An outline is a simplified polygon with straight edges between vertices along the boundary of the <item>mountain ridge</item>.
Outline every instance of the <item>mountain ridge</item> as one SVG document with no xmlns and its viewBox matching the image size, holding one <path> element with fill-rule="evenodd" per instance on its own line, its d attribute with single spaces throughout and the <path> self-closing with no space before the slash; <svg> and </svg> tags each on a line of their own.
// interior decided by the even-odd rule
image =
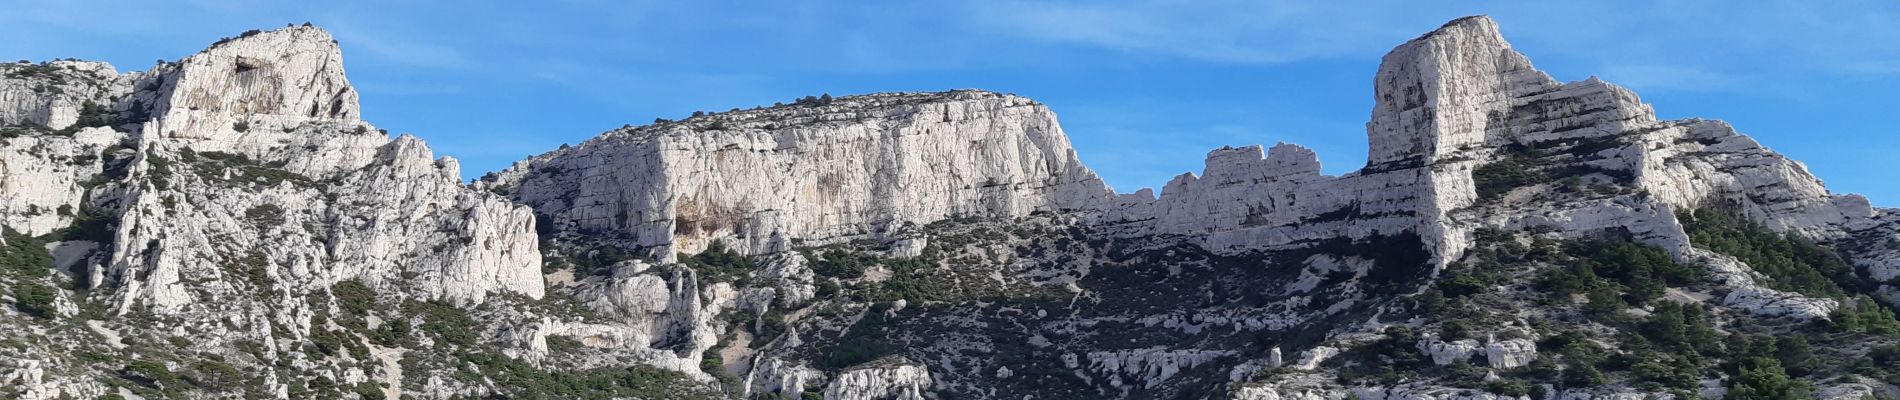
<svg viewBox="0 0 1900 400">
<path fill-rule="evenodd" d="M 0 64 L 0 226 L 6 226 L 7 338 L 0 374 L 10 397 L 263 397 L 980 398 L 1596 398 L 1810 395 L 1841 399 L 1900 393 L 1880 377 L 1900 376 L 1884 353 L 1900 330 L 1890 308 L 1900 297 L 1900 221 L 1860 196 L 1833 194 L 1799 162 L 1782 157 L 1718 120 L 1660 120 L 1633 92 L 1594 78 L 1564 84 L 1535 69 L 1486 16 L 1462 17 L 1393 49 L 1377 71 L 1366 167 L 1340 175 L 1322 175 L 1315 152 L 1295 144 L 1210 150 L 1201 174 L 1185 173 L 1155 191 L 1116 193 L 1082 162 L 1049 107 L 1023 97 L 977 90 L 864 94 L 630 126 L 526 159 L 465 186 L 454 158 L 437 158 L 419 138 L 389 135 L 363 121 L 335 39 L 310 25 L 246 33 L 148 71 L 120 74 L 104 63 Z"/>
</svg>

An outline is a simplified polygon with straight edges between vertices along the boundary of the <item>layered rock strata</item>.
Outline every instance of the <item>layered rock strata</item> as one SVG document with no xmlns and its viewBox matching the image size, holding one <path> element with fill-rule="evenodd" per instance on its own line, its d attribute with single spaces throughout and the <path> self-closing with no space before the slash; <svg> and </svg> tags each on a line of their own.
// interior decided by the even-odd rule
<svg viewBox="0 0 1900 400">
<path fill-rule="evenodd" d="M 902 227 L 956 217 L 1021 217 L 1033 212 L 1098 208 L 1110 194 L 1094 173 L 1081 164 L 1049 108 L 1022 97 L 978 91 L 957 91 L 944 93 L 901 93 L 843 97 L 834 101 L 731 112 L 612 131 L 579 144 L 522 161 L 482 183 L 532 207 L 558 231 L 615 236 L 623 247 L 657 250 L 652 254 L 665 259 L 675 252 L 692 253 L 719 239 L 746 253 L 769 253 L 844 239 L 881 237 Z"/>
</svg>

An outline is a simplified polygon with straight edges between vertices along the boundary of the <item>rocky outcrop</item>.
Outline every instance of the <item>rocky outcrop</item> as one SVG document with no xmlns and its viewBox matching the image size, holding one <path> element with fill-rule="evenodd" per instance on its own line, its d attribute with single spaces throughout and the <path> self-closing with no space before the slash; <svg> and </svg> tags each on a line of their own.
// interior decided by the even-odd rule
<svg viewBox="0 0 1900 400">
<path fill-rule="evenodd" d="M 1409 231 L 1423 236 L 1427 248 L 1442 259 L 1455 257 L 1465 246 L 1462 232 L 1444 216 L 1448 211 L 1469 205 L 1476 198 L 1469 172 L 1484 148 L 1507 142 L 1513 133 L 1507 119 L 1522 95 L 1550 90 L 1557 83 L 1531 67 L 1527 58 L 1511 49 L 1488 18 L 1460 18 L 1387 54 L 1375 81 L 1375 109 L 1367 127 L 1371 148 L 1367 167 L 1341 177 L 1321 176 L 1315 153 L 1297 145 L 1278 144 L 1263 159 L 1260 147 L 1225 148 L 1209 153 L 1204 175 L 1187 174 L 1170 181 L 1153 203 L 1123 199 L 1133 207 L 1153 210 L 1116 213 L 1126 218 L 1152 215 L 1153 221 L 1134 221 L 1149 228 L 1133 230 L 1136 234 L 1179 234 L 1201 236 L 1204 246 L 1221 253 L 1283 248 L 1334 237 L 1361 238 Z"/>
<path fill-rule="evenodd" d="M 1375 108 L 1368 128 L 1370 155 L 1366 168 L 1338 177 L 1320 175 L 1313 151 L 1281 143 L 1263 156 L 1261 147 L 1222 148 L 1209 153 L 1203 175 L 1185 174 L 1169 182 L 1156 199 L 1139 194 L 1118 197 L 1116 210 L 1104 214 L 1129 236 L 1182 235 L 1213 251 L 1225 253 L 1296 248 L 1334 238 L 1361 238 L 1405 232 L 1417 233 L 1441 264 L 1457 258 L 1470 244 L 1467 237 L 1473 228 L 1545 229 L 1576 238 L 1620 231 L 1675 252 L 1683 261 L 1702 262 L 1704 255 L 1693 250 L 1675 212 L 1713 206 L 1733 209 L 1774 229 L 1825 241 L 1868 235 L 1852 233 L 1881 225 L 1876 211 L 1861 196 L 1832 194 L 1800 164 L 1769 150 L 1717 120 L 1662 121 L 1632 92 L 1594 78 L 1562 85 L 1532 67 L 1527 58 L 1509 47 L 1488 17 L 1461 18 L 1392 50 L 1384 59 L 1375 81 Z M 1767 289 L 1746 273 L 1747 267 L 1731 260 L 1715 263 L 1732 292 L 1725 304 L 1761 314 L 1810 318 L 1825 316 L 1833 302 Z M 1575 196 L 1553 202 L 1560 185 L 1541 182 L 1519 190 L 1485 181 L 1487 193 L 1480 193 L 1479 168 L 1502 161 L 1541 173 L 1547 179 L 1621 190 L 1620 194 Z M 1884 257 L 1864 257 L 1860 263 L 1884 272 Z M 1888 244 L 1870 244 L 1868 252 L 1893 252 Z"/>
<path fill-rule="evenodd" d="M 90 188 L 101 185 L 108 168 L 123 165 L 133 154 L 130 150 L 119 146 L 126 136 L 107 127 L 92 127 L 78 130 L 69 136 L 42 134 L 0 139 L 0 181 L 0 225 L 27 235 L 44 235 L 69 226 L 92 211 L 86 202 Z"/>
<path fill-rule="evenodd" d="M 1320 346 L 1304 351 L 1302 351 L 1298 360 L 1288 367 L 1296 370 L 1309 371 L 1318 369 L 1320 364 L 1326 360 L 1340 353 L 1340 349 L 1335 347 L 1327 346 Z"/>
<path fill-rule="evenodd" d="M 532 207 L 561 233 L 615 238 L 624 248 L 657 249 L 653 254 L 666 259 L 676 252 L 692 253 L 719 239 L 746 253 L 768 253 L 851 238 L 881 237 L 909 224 L 922 224 L 957 216 L 1018 217 L 1037 211 L 1094 208 L 1110 196 L 1100 179 L 1080 163 L 1049 108 L 1021 97 L 978 91 L 955 91 L 942 93 L 901 93 L 842 97 L 835 100 L 726 113 L 613 131 L 586 142 L 525 160 L 481 183 Z"/>
<path fill-rule="evenodd" d="M 133 75 L 120 75 L 110 63 L 63 60 L 38 64 L 24 63 L 0 63 L 0 127 L 38 126 L 54 130 L 61 130 L 71 127 L 83 117 L 98 117 L 101 111 L 109 111 L 117 99 L 131 91 Z"/>
<path fill-rule="evenodd" d="M 182 61 L 157 68 L 130 102 L 151 104 L 153 119 L 140 125 L 134 145 L 143 152 L 131 170 L 132 178 L 152 183 L 124 188 L 124 204 L 106 278 L 127 287 L 121 310 L 143 299 L 160 308 L 173 309 L 196 303 L 180 276 L 231 276 L 233 264 L 253 263 L 294 292 L 359 278 L 374 284 L 403 279 L 417 295 L 479 301 L 489 293 L 512 292 L 539 298 L 543 292 L 532 215 L 524 208 L 460 185 L 458 164 L 451 158 L 437 159 L 420 140 L 406 136 L 392 139 L 357 119 L 356 97 L 343 78 L 340 51 L 327 33 L 312 27 L 294 27 L 231 38 Z M 234 294 L 233 287 L 214 290 Z"/>
<path fill-rule="evenodd" d="M 1493 368 L 1502 370 L 1527 366 L 1538 358 L 1536 343 L 1529 339 L 1517 338 L 1518 339 L 1496 340 L 1485 345 L 1486 362 Z"/>
<path fill-rule="evenodd" d="M 652 356 L 641 362 L 692 374 L 700 374 L 698 363 L 702 356 L 718 356 L 703 353 L 718 342 L 716 325 L 720 315 L 735 305 L 736 294 L 728 283 L 711 283 L 700 280 L 695 271 L 684 268 L 655 269 L 636 259 L 625 268 L 618 268 L 615 276 L 590 278 L 573 287 L 576 298 L 613 320 L 613 325 L 627 337 L 598 345 L 637 349 Z M 593 340 L 591 335 L 582 337 L 583 343 Z"/>
<path fill-rule="evenodd" d="M 797 399 L 802 393 L 816 389 L 806 387 L 824 378 L 822 372 L 795 365 L 777 357 L 757 357 L 745 377 L 746 398 L 755 398 L 760 395 L 775 394 L 777 399 Z"/>
<path fill-rule="evenodd" d="M 1468 360 L 1472 355 L 1481 354 L 1485 351 L 1484 345 L 1475 340 L 1465 339 L 1447 342 L 1434 337 L 1420 341 L 1417 348 L 1430 358 L 1435 365 L 1448 365 L 1456 362 Z"/>
<path fill-rule="evenodd" d="M 1229 398 L 1236 400 L 1337 400 L 1347 398 L 1348 392 L 1333 382 L 1331 378 L 1321 374 L 1311 373 L 1297 373 L 1284 376 L 1270 383 L 1249 383 L 1235 389 Z"/>
<path fill-rule="evenodd" d="M 390 135 L 363 121 L 334 39 L 310 26 L 246 33 L 187 58 L 129 74 L 86 61 L 0 65 L 0 223 L 34 245 L 9 258 L 49 264 L 47 270 L 0 270 L 0 334 L 50 336 L 0 347 L 0 397 L 88 397 L 176 387 L 144 372 L 184 371 L 195 386 L 225 367 L 256 375 L 245 393 L 270 397 L 378 397 L 512 397 L 526 390 L 570 390 L 573 397 L 650 397 L 651 383 L 682 380 L 737 396 L 830 399 L 1202 397 L 1224 393 L 1243 399 L 1500 399 L 1508 396 L 1470 388 L 1483 376 L 1493 392 L 1550 393 L 1549 399 L 1669 397 L 1620 383 L 1562 390 L 1527 383 L 1533 363 L 1570 368 L 1569 350 L 1539 354 L 1534 336 L 1558 334 L 1549 322 L 1576 322 L 1585 297 L 1542 296 L 1530 280 L 1581 261 L 1565 245 L 1626 236 L 1712 273 L 1709 283 L 1662 289 L 1662 300 L 1722 305 L 1692 314 L 1723 324 L 1742 318 L 1825 319 L 1842 301 L 1792 293 L 1746 262 L 1692 244 L 1677 213 L 1710 206 L 1841 249 L 1891 299 L 1900 299 L 1900 221 L 1858 196 L 1832 194 L 1804 168 L 1715 120 L 1661 121 L 1634 93 L 1595 78 L 1562 84 L 1533 68 L 1486 17 L 1461 18 L 1392 50 L 1375 76 L 1367 166 L 1339 177 L 1321 174 L 1318 153 L 1297 145 L 1223 147 L 1207 154 L 1203 171 L 1173 178 L 1161 189 L 1115 195 L 1079 160 L 1049 107 L 1014 95 L 969 90 L 846 96 L 627 127 L 537 156 L 465 187 L 456 160 L 436 157 L 419 138 Z M 1451 333 L 1448 319 L 1464 307 L 1487 322 L 1467 329 L 1516 339 L 1412 340 L 1412 327 Z M 1836 379 L 1817 392 L 1831 399 L 1885 393 L 1890 386 Z M 1620 325 L 1591 323 L 1562 334 L 1614 345 Z M 1460 275 L 1459 288 L 1432 285 L 1437 266 Z M 1414 370 L 1358 379 L 1389 361 Z M 1870 346 L 1843 346 L 1829 354 L 1866 355 Z M 1631 316 L 1660 310 L 1630 303 Z M 1501 181 L 1499 167 L 1526 179 Z M 595 392 L 599 382 L 632 383 Z M 1280 348 L 1306 349 L 1287 361 Z"/>
<path fill-rule="evenodd" d="M 153 70 L 160 76 L 144 85 L 132 101 L 150 105 L 156 124 L 145 134 L 182 139 L 197 139 L 202 151 L 220 151 L 243 146 L 250 130 L 243 125 L 292 125 L 308 120 L 356 122 L 360 116 L 358 98 L 344 74 L 341 52 L 336 41 L 325 30 L 304 25 L 265 32 L 252 31 L 219 42 L 197 54 Z"/>
<path fill-rule="evenodd" d="M 1158 348 L 1127 350 L 1107 352 L 1092 352 L 1087 354 L 1088 368 L 1107 377 L 1111 386 L 1118 387 L 1130 386 L 1152 388 L 1165 383 L 1183 370 L 1192 368 L 1220 358 L 1233 356 L 1231 352 L 1192 350 L 1170 350 Z"/>
<path fill-rule="evenodd" d="M 924 400 L 926 393 L 932 393 L 931 388 L 934 383 L 927 369 L 904 359 L 876 361 L 871 365 L 846 370 L 842 372 L 828 384 L 823 392 L 823 398 L 829 400 L 874 400 L 883 399 L 906 400 Z"/>
<path fill-rule="evenodd" d="M 1492 369 L 1507 369 L 1525 366 L 1537 358 L 1537 349 L 1534 341 L 1526 339 L 1493 340 L 1487 343 L 1472 339 L 1463 339 L 1447 342 L 1435 337 L 1428 337 L 1420 341 L 1416 347 L 1434 363 L 1433 364 L 1442 366 L 1471 360 L 1473 356 L 1484 355 L 1485 361 Z"/>
<path fill-rule="evenodd" d="M 340 49 L 324 30 L 306 26 L 251 33 L 219 42 L 199 54 L 143 72 L 121 74 L 101 63 L 58 62 L 29 66 L 9 63 L 0 79 L 0 122 L 11 124 L 0 137 L 0 225 L 30 235 L 54 234 L 57 267 L 71 283 L 59 283 L 54 320 L 89 314 L 131 334 L 194 338 L 189 344 L 216 350 L 249 345 L 245 360 L 323 372 L 307 375 L 351 385 L 365 381 L 374 359 L 353 355 L 308 360 L 294 351 L 333 329 L 334 286 L 347 281 L 362 282 L 390 302 L 437 300 L 472 305 L 499 294 L 534 300 L 546 294 L 532 212 L 502 197 L 463 186 L 456 160 L 436 157 L 418 138 L 391 136 L 359 120 L 356 96 L 343 75 Z M 77 383 L 57 385 L 72 396 L 93 397 L 104 391 L 88 389 L 82 373 Z M 284 387 L 287 383 L 273 377 L 255 382 L 262 388 Z"/>
</svg>

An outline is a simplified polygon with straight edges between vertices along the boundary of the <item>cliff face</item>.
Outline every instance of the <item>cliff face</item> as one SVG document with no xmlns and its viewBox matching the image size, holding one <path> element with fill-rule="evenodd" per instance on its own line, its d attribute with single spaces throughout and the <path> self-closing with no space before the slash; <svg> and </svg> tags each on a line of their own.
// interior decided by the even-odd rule
<svg viewBox="0 0 1900 400">
<path fill-rule="evenodd" d="M 1527 58 L 1511 49 L 1488 18 L 1459 19 L 1401 46 L 1386 55 L 1375 79 L 1375 106 L 1367 130 L 1370 146 L 1367 167 L 1342 177 L 1321 177 L 1315 153 L 1297 145 L 1278 144 L 1264 159 L 1258 146 L 1211 151 L 1203 177 L 1187 174 L 1170 181 L 1154 203 L 1139 202 L 1135 207 L 1153 207 L 1151 228 L 1144 232 L 1204 236 L 1203 245 L 1218 251 L 1228 252 L 1295 247 L 1332 237 L 1360 238 L 1410 231 L 1421 235 L 1435 254 L 1454 260 L 1464 247 L 1464 233 L 1447 227 L 1445 212 L 1472 204 L 1475 196 L 1469 171 L 1485 150 L 1507 143 L 1516 136 L 1511 123 L 1524 96 L 1553 89 L 1558 83 L 1532 68 Z"/>
<path fill-rule="evenodd" d="M 826 102 L 741 111 L 613 131 L 583 143 L 522 161 L 483 183 L 535 208 L 558 232 L 612 237 L 629 247 L 655 249 L 654 255 L 667 259 L 674 252 L 697 252 L 716 239 L 747 253 L 767 253 L 858 238 L 882 238 L 906 225 L 918 225 L 953 217 L 1021 217 L 1033 212 L 1097 208 L 1111 194 L 1091 170 L 1081 164 L 1049 108 L 1020 97 L 975 91 L 854 96 Z"/>
<path fill-rule="evenodd" d="M 464 186 L 454 158 L 438 158 L 414 136 L 391 137 L 363 121 L 331 36 L 310 26 L 242 34 L 177 62 L 123 75 L 102 62 L 0 63 L 0 292 L 0 338 L 0 365 L 0 397 L 285 398 L 465 397 L 922 399 L 937 398 L 1545 399 L 1800 396 L 1847 399 L 1900 393 L 1889 381 L 1900 378 L 1892 304 L 1900 299 L 1900 219 L 1857 196 L 1831 193 L 1805 168 L 1715 120 L 1661 121 L 1633 92 L 1596 79 L 1557 83 L 1509 46 L 1489 18 L 1470 16 L 1404 43 L 1385 56 L 1376 76 L 1367 166 L 1339 177 L 1321 174 L 1318 154 L 1295 143 L 1211 150 L 1201 173 L 1182 174 L 1155 191 L 1114 194 L 1079 160 L 1049 107 L 1017 96 L 972 90 L 845 96 L 626 127 L 528 159 Z"/>
<path fill-rule="evenodd" d="M 139 154 L 127 171 L 131 180 L 115 189 L 119 212 L 110 257 L 94 279 L 123 281 L 127 288 L 121 310 L 147 295 L 155 306 L 170 308 L 193 303 L 179 276 L 216 276 L 230 273 L 213 267 L 261 254 L 281 280 L 300 281 L 305 288 L 361 277 L 374 284 L 408 275 L 421 276 L 420 295 L 478 300 L 490 292 L 513 292 L 540 297 L 539 254 L 528 210 L 489 195 L 463 188 L 454 159 L 435 159 L 424 143 L 412 137 L 391 138 L 357 119 L 357 100 L 343 75 L 340 49 L 324 30 L 307 27 L 293 27 L 220 41 L 203 52 L 143 74 L 135 91 L 119 104 L 151 119 L 126 125 L 136 127 L 128 142 Z"/>
<path fill-rule="evenodd" d="M 6 64 L 0 84 L 0 119 L 9 125 L 0 149 L 0 221 L 14 241 L 42 243 L 57 261 L 51 278 L 32 272 L 9 285 L 17 293 L 30 287 L 56 287 L 51 308 L 41 317 L 75 323 L 89 319 L 97 331 L 194 338 L 186 349 L 250 348 L 224 361 L 236 365 L 281 363 L 332 381 L 368 381 L 363 372 L 397 367 L 363 355 L 348 361 L 307 357 L 297 349 L 332 333 L 326 323 L 338 303 L 331 288 L 348 281 L 382 292 L 385 298 L 477 303 L 500 293 L 539 299 L 544 293 L 532 213 L 525 207 L 461 185 L 456 160 L 435 157 L 420 140 L 407 136 L 392 138 L 358 119 L 356 96 L 343 75 L 340 51 L 327 32 L 311 27 L 292 27 L 223 40 L 198 54 L 142 72 L 119 74 L 103 63 Z M 54 374 L 23 385 L 27 398 L 100 395 L 108 386 L 84 373 Z M 75 350 L 51 350 L 31 357 L 36 372 L 94 368 L 62 355 Z M 304 382 L 275 376 L 259 381 L 265 390 L 287 390 Z M 147 318 L 166 320 L 162 327 L 148 326 Z M 21 271 L 40 270 L 29 262 Z"/>
<path fill-rule="evenodd" d="M 1314 153 L 1296 145 L 1278 144 L 1263 159 L 1259 146 L 1217 149 L 1208 155 L 1205 174 L 1177 176 L 1151 203 L 1143 194 L 1123 197 L 1124 209 L 1114 210 L 1135 233 L 1188 235 L 1210 250 L 1229 253 L 1294 248 L 1335 237 L 1359 238 L 1415 232 L 1441 264 L 1461 258 L 1473 229 L 1490 226 L 1552 230 L 1570 237 L 1588 237 L 1608 230 L 1631 231 L 1645 242 L 1678 251 L 1681 257 L 1698 259 L 1674 213 L 1713 205 L 1731 209 L 1776 230 L 1794 232 L 1819 240 L 1835 240 L 1878 225 L 1877 212 L 1859 195 L 1833 195 L 1800 164 L 1770 151 L 1717 120 L 1660 121 L 1632 92 L 1594 78 L 1562 85 L 1532 67 L 1528 59 L 1510 48 L 1487 17 L 1459 19 L 1394 49 L 1385 58 L 1375 79 L 1375 107 L 1369 127 L 1369 161 L 1364 169 L 1339 177 L 1320 176 Z M 1827 315 L 1834 303 L 1823 299 L 1806 299 L 1759 287 L 1745 274 L 1739 274 L 1728 303 L 1771 313 L 1793 313 L 1811 318 Z M 1500 162 L 1542 174 L 1537 188 L 1502 187 L 1489 197 L 1481 196 L 1480 168 Z M 1621 188 L 1627 193 L 1537 198 L 1566 178 L 1582 184 Z"/>
</svg>

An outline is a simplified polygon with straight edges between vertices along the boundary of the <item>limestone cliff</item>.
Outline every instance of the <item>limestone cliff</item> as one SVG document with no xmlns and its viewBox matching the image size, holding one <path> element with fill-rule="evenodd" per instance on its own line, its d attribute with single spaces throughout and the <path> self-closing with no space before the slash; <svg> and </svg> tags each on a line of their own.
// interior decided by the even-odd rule
<svg viewBox="0 0 1900 400">
<path fill-rule="evenodd" d="M 57 276 L 18 280 L 9 285 L 16 293 L 50 283 L 61 289 L 45 319 L 89 322 L 95 331 L 194 338 L 186 348 L 223 351 L 226 362 L 293 363 L 312 375 L 260 380 L 267 390 L 301 392 L 302 379 L 316 377 L 351 384 L 366 382 L 379 361 L 360 354 L 341 367 L 297 350 L 331 334 L 327 316 L 335 312 L 338 284 L 360 284 L 387 295 L 381 301 L 443 301 L 472 304 L 500 294 L 539 298 L 545 294 L 531 211 L 495 195 L 463 187 L 455 159 L 435 157 L 421 141 L 410 136 L 392 137 L 357 119 L 357 100 L 343 73 L 338 44 L 322 29 L 305 26 L 253 32 L 221 41 L 198 54 L 142 72 L 120 74 L 105 64 L 76 62 L 6 65 L 0 83 L 0 119 L 9 125 L 0 145 L 0 212 L 11 240 L 43 242 L 56 257 Z M 87 373 L 42 375 L 16 395 L 34 398 L 101 395 L 111 390 Z M 69 350 L 25 356 L 39 369 L 85 371 Z M 145 326 L 152 317 L 167 323 Z"/>
<path fill-rule="evenodd" d="M 82 60 L 0 65 L 0 298 L 0 398 L 640 398 L 909 399 L 960 398 L 1519 399 L 1785 397 L 1854 398 L 1900 395 L 1900 322 L 1891 315 L 1900 292 L 1900 218 L 1859 196 L 1833 193 L 1804 167 L 1716 120 L 1662 121 L 1634 92 L 1594 78 L 1564 84 L 1535 69 L 1489 18 L 1468 16 L 1400 45 L 1384 57 L 1375 77 L 1367 165 L 1337 177 L 1321 173 L 1320 154 L 1295 144 L 1228 146 L 1208 152 L 1203 172 L 1179 175 L 1160 188 L 1115 194 L 1081 162 L 1049 107 L 1018 96 L 974 90 L 828 97 L 626 127 L 533 157 L 464 186 L 458 165 L 410 135 L 392 136 L 363 121 L 336 42 L 320 28 L 294 26 L 221 40 L 196 55 L 131 74 Z"/>
<path fill-rule="evenodd" d="M 766 253 L 854 238 L 880 238 L 908 224 L 922 224 L 953 217 L 1019 217 L 1034 212 L 1095 208 L 1110 195 L 1103 183 L 1080 161 L 1048 107 L 1017 96 L 977 91 L 956 91 L 942 93 L 904 93 L 841 97 L 835 100 L 740 111 L 612 131 L 582 143 L 520 162 L 483 183 L 531 206 L 561 233 L 595 233 L 622 239 L 625 246 L 658 249 L 655 256 L 670 257 L 672 252 L 697 252 L 712 241 L 723 240 L 748 253 Z"/>
</svg>

